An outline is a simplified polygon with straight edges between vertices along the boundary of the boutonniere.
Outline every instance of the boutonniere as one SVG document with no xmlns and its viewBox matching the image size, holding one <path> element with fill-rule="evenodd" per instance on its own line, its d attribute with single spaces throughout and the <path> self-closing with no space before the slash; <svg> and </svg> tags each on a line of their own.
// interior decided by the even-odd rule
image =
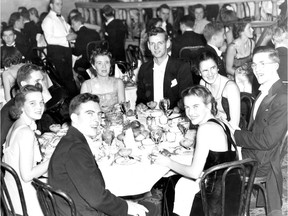
<svg viewBox="0 0 288 216">
<path fill-rule="evenodd" d="M 176 79 L 173 79 L 171 82 L 171 87 L 173 87 L 177 85 L 178 84 Z"/>
</svg>

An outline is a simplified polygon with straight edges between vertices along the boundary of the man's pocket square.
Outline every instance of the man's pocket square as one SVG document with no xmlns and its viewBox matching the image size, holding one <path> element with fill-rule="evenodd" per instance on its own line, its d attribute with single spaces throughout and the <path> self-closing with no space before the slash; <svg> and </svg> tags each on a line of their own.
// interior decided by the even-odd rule
<svg viewBox="0 0 288 216">
<path fill-rule="evenodd" d="M 173 87 L 177 85 L 178 84 L 176 79 L 173 79 L 171 82 L 171 87 Z"/>
</svg>

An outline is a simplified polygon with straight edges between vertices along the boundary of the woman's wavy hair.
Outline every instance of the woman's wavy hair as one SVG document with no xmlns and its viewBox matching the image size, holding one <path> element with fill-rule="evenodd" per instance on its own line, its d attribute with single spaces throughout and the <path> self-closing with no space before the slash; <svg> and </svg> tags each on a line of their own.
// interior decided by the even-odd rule
<svg viewBox="0 0 288 216">
<path fill-rule="evenodd" d="M 111 67 L 110 68 L 109 76 L 111 76 L 113 72 L 114 60 L 112 57 L 112 54 L 107 50 L 106 49 L 104 50 L 100 48 L 96 48 L 98 49 L 93 50 L 90 56 L 90 61 L 91 65 L 93 65 L 94 66 L 96 57 L 99 56 L 108 56 L 108 57 L 110 60 Z M 91 70 L 94 75 L 97 76 L 97 71 L 95 70 Z M 92 68 L 96 69 L 94 67 Z"/>
<path fill-rule="evenodd" d="M 2 57 L 1 56 L 3 66 L 6 67 L 10 67 L 10 66 L 19 64 L 23 62 L 23 57 L 20 51 L 15 47 L 8 47 L 8 48 L 3 50 Z"/>
<path fill-rule="evenodd" d="M 245 18 L 243 19 L 239 19 L 237 23 L 234 23 L 232 29 L 233 29 L 232 31 L 234 39 L 235 39 L 239 38 L 241 34 L 244 30 L 246 26 L 250 23 L 251 23 L 252 19 L 250 18 Z"/>
<path fill-rule="evenodd" d="M 219 62 L 217 57 L 213 52 L 209 51 L 204 51 L 200 53 L 197 59 L 197 72 L 199 76 L 200 74 L 200 63 L 202 62 L 210 59 L 214 61 L 216 64 L 219 70 Z"/>
<path fill-rule="evenodd" d="M 31 85 L 27 85 L 23 87 L 21 87 L 19 92 L 16 95 L 14 99 L 14 105 L 10 108 L 9 113 L 12 119 L 18 119 L 21 115 L 23 113 L 22 109 L 26 100 L 26 95 L 33 92 L 38 92 L 42 93 L 42 88 L 41 84 L 36 84 L 35 86 Z"/>
<path fill-rule="evenodd" d="M 212 115 L 216 116 L 217 112 L 218 112 L 217 107 L 217 103 L 211 92 L 205 86 L 199 85 L 195 85 L 197 86 L 190 87 L 184 90 L 183 90 L 181 94 L 183 99 L 186 97 L 193 95 L 194 96 L 200 97 L 205 105 L 208 105 L 210 102 L 211 104 L 211 111 Z"/>
</svg>

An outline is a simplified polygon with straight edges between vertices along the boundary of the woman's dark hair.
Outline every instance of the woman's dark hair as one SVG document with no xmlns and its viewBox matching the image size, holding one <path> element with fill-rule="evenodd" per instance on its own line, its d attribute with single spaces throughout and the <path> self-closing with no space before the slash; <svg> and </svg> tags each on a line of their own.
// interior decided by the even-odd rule
<svg viewBox="0 0 288 216">
<path fill-rule="evenodd" d="M 7 47 L 7 48 L 3 50 L 1 58 L 2 59 L 2 63 L 4 67 L 10 67 L 11 65 L 15 65 L 19 64 L 23 61 L 23 57 L 19 50 L 15 47 Z"/>
<path fill-rule="evenodd" d="M 109 60 L 110 58 L 110 63 L 111 65 L 109 75 L 111 75 L 113 70 L 112 69 L 113 67 L 112 66 L 114 65 L 114 61 L 112 57 L 112 54 L 107 50 L 106 49 L 104 50 L 100 48 L 95 49 L 97 50 L 93 50 L 90 56 L 90 62 L 94 67 L 96 57 L 99 56 L 108 56 Z M 91 71 L 96 77 L 97 75 L 97 71 L 91 70 Z M 96 74 L 94 74 L 95 73 L 96 71 Z"/>
<path fill-rule="evenodd" d="M 200 53 L 197 60 L 197 67 L 196 67 L 198 71 L 199 75 L 200 73 L 200 66 L 201 62 L 211 59 L 212 60 L 216 63 L 218 68 L 219 68 L 219 62 L 217 57 L 213 52 L 209 51 L 202 51 L 204 52 L 200 52 Z"/>
<path fill-rule="evenodd" d="M 8 25 L 13 26 L 14 26 L 14 25 L 16 21 L 20 20 L 21 16 L 22 15 L 18 12 L 15 12 L 11 14 L 8 22 Z"/>
<path fill-rule="evenodd" d="M 206 7 L 204 5 L 200 4 L 195 4 L 197 5 L 194 5 L 190 7 L 189 8 L 189 14 L 195 17 L 195 10 L 198 8 L 202 8 L 204 13 L 203 17 L 204 19 L 207 15 Z"/>
<path fill-rule="evenodd" d="M 216 115 L 218 111 L 217 108 L 217 103 L 211 92 L 205 86 L 197 85 L 196 86 L 190 87 L 182 91 L 182 95 L 181 93 L 183 99 L 186 97 L 193 95 L 194 96 L 200 97 L 205 105 L 208 105 L 210 102 L 211 104 L 211 111 L 212 115 Z"/>
<path fill-rule="evenodd" d="M 232 30 L 234 31 L 232 31 L 234 39 L 235 39 L 239 38 L 241 34 L 244 31 L 245 27 L 253 20 L 250 18 L 247 18 L 243 19 L 239 19 L 238 22 L 233 24 L 233 28 Z"/>
<path fill-rule="evenodd" d="M 41 85 L 39 86 L 27 85 L 21 88 L 20 89 L 20 90 L 16 95 L 14 99 L 14 105 L 10 108 L 9 113 L 12 119 L 17 119 L 21 116 L 22 112 L 22 107 L 23 107 L 26 100 L 26 95 L 33 92 L 40 92 L 41 94 L 42 90 Z"/>
<path fill-rule="evenodd" d="M 160 18 L 152 18 L 147 22 L 146 27 L 146 32 L 149 32 L 152 28 L 156 28 L 155 27 L 158 22 L 162 22 L 162 19 Z"/>
</svg>

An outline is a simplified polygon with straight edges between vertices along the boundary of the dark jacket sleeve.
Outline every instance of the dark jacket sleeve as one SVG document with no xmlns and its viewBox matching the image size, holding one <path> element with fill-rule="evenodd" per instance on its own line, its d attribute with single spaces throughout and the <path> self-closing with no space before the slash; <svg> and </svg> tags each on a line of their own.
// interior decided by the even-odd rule
<svg viewBox="0 0 288 216">
<path fill-rule="evenodd" d="M 115 196 L 109 190 L 105 189 L 105 185 L 103 177 L 97 165 L 95 161 L 91 156 L 91 152 L 84 146 L 79 143 L 79 145 L 74 145 L 74 147 L 69 151 L 68 158 L 66 162 L 66 169 L 70 176 L 71 180 L 77 189 L 80 195 L 91 207 L 108 215 L 121 216 L 127 215 L 128 207 L 127 202 L 122 199 Z"/>
<path fill-rule="evenodd" d="M 153 74 L 150 74 L 151 71 L 153 66 L 151 66 L 151 64 L 153 65 L 153 61 L 149 61 L 149 62 L 142 64 L 139 70 L 137 81 L 137 94 L 136 105 L 140 104 L 141 103 L 145 104 L 150 101 L 149 100 L 148 98 L 152 99 L 153 97 L 153 84 L 152 77 L 153 79 Z"/>
<path fill-rule="evenodd" d="M 180 65 L 178 73 L 177 78 L 179 85 L 179 90 L 178 95 L 179 93 L 179 98 L 181 98 L 181 95 L 182 91 L 189 87 L 192 87 L 193 85 L 193 79 L 192 74 L 190 70 L 190 65 L 188 63 L 180 61 Z"/>
<path fill-rule="evenodd" d="M 258 130 L 256 133 L 253 129 L 252 131 L 236 130 L 234 134 L 236 143 L 239 146 L 244 147 L 248 149 L 260 150 L 264 150 L 268 151 L 275 147 L 275 145 L 279 144 L 279 140 L 284 133 L 283 130 L 287 130 L 287 94 L 282 94 L 277 96 L 273 101 L 271 106 L 269 109 L 269 115 L 265 116 L 262 121 L 263 124 L 260 131 L 259 129 L 259 125 L 255 125 L 254 127 L 258 126 Z"/>
</svg>

